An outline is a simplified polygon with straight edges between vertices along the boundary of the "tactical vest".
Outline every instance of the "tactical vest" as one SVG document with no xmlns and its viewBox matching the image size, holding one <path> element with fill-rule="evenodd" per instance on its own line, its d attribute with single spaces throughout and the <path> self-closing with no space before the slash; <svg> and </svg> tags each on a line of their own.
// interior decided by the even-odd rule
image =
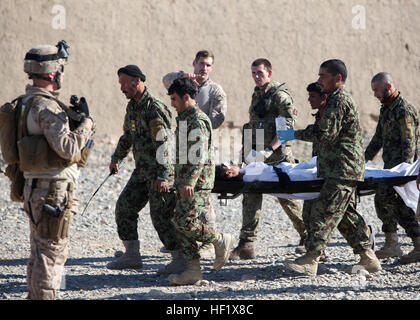
<svg viewBox="0 0 420 320">
<path fill-rule="evenodd" d="M 17 125 L 17 146 L 19 158 L 19 166 L 21 171 L 38 172 L 48 172 L 65 169 L 76 163 L 80 167 L 85 167 L 93 145 L 93 140 L 89 143 L 73 158 L 69 160 L 61 158 L 49 145 L 47 140 L 44 135 L 29 135 L 27 128 L 27 118 L 30 110 L 35 101 L 43 97 L 56 101 L 66 113 L 68 117 L 73 119 L 77 118 L 80 119 L 80 116 L 56 98 L 47 95 L 39 94 L 34 94 L 23 98 L 20 107 L 17 111 L 19 115 Z"/>
<path fill-rule="evenodd" d="M 250 110 L 250 121 L 243 125 L 242 155 L 244 160 L 248 151 L 247 146 L 255 150 L 264 150 L 272 141 L 276 135 L 275 117 L 279 115 L 271 114 L 272 99 L 273 101 L 274 92 L 281 91 L 285 93 L 293 100 L 290 93 L 284 84 L 275 85 L 268 90 Z M 291 142 L 286 142 L 286 149 L 278 148 L 269 159 L 267 159 L 268 162 L 279 161 L 281 160 L 293 163 L 294 161 L 290 146 L 291 146 Z M 262 145 L 257 145 L 257 142 L 262 142 Z M 251 144 L 249 144 L 249 140 L 251 140 Z"/>
</svg>

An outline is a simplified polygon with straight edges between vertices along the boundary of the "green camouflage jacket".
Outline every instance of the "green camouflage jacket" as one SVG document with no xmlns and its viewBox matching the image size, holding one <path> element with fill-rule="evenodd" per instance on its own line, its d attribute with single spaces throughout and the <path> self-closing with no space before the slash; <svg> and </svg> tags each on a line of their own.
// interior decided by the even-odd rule
<svg viewBox="0 0 420 320">
<path fill-rule="evenodd" d="M 173 167 L 169 158 L 171 144 L 166 143 L 170 134 L 172 114 L 165 104 L 152 96 L 146 88 L 142 98 L 137 102 L 132 98 L 127 105 L 123 128 L 123 134 L 120 138 L 115 151 L 111 158 L 112 162 L 116 163 L 125 158 L 132 148 L 136 166 L 139 172 L 139 176 L 142 181 L 154 180 L 158 177 L 165 178 L 173 177 L 174 171 Z"/>
<path fill-rule="evenodd" d="M 215 171 L 215 167 L 212 160 L 212 126 L 210 120 L 206 114 L 200 110 L 198 106 L 192 106 L 180 114 L 176 117 L 177 125 L 176 131 L 177 151 L 177 159 L 175 167 L 175 186 L 188 185 L 194 187 L 194 190 L 210 190 L 214 187 Z"/>
<path fill-rule="evenodd" d="M 412 163 L 417 159 L 417 144 L 419 136 L 418 127 L 419 122 L 416 110 L 414 106 L 406 100 L 405 100 L 400 93 L 393 103 L 388 107 L 382 104 L 380 111 L 379 120 L 376 129 L 376 131 L 365 152 L 365 159 L 372 160 L 382 147 L 383 151 L 382 157 L 384 162 L 384 168 L 389 169 L 403 162 Z"/>
<path fill-rule="evenodd" d="M 268 147 L 276 135 L 275 118 L 282 116 L 286 118 L 286 123 L 289 128 L 294 128 L 295 123 L 297 116 L 297 111 L 293 103 L 293 99 L 289 91 L 284 84 L 280 84 L 279 82 L 271 81 L 266 88 L 262 90 L 256 87 L 252 96 L 251 105 L 249 109 L 249 115 L 250 121 L 244 125 L 244 129 L 252 129 L 252 147 L 255 151 L 255 148 L 257 129 L 264 129 L 264 145 L 262 149 Z M 286 149 L 280 148 L 276 149 L 274 153 L 265 162 L 270 162 L 283 159 L 286 154 L 288 162 L 293 159 L 291 148 L 291 142 L 286 143 Z"/>
<path fill-rule="evenodd" d="M 364 156 L 361 129 L 359 115 L 356 104 L 350 94 L 344 90 L 344 86 L 341 86 L 332 93 L 328 95 L 326 104 L 322 116 L 319 121 L 303 130 L 297 130 L 295 133 L 295 138 L 300 140 L 318 142 L 319 150 L 317 161 L 317 171 L 319 177 L 358 181 L 363 181 L 364 177 Z"/>
<path fill-rule="evenodd" d="M 319 155 L 320 145 L 321 144 L 317 141 L 313 141 L 312 144 L 312 157 L 317 156 Z M 315 123 L 319 123 L 321 119 L 322 115 L 319 111 L 315 114 Z"/>
</svg>

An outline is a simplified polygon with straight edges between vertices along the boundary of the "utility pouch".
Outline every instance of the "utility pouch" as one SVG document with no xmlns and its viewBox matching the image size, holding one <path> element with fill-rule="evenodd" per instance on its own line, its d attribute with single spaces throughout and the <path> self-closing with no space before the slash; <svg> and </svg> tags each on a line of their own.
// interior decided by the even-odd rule
<svg viewBox="0 0 420 320">
<path fill-rule="evenodd" d="M 42 135 L 35 135 L 31 136 L 25 136 L 17 142 L 20 161 L 20 170 L 25 171 L 44 172 L 66 168 L 72 163 L 72 160 L 67 160 L 60 157 L 50 148 L 46 138 Z"/>
<path fill-rule="evenodd" d="M 25 183 L 25 179 L 23 175 L 23 173 L 19 168 L 19 164 L 15 163 L 16 164 L 12 164 L 8 165 L 5 171 L 5 175 L 9 178 L 11 182 L 10 187 L 11 188 L 10 193 L 10 197 L 12 201 L 17 202 L 22 202 L 24 201 L 23 192 Z"/>
<path fill-rule="evenodd" d="M 20 162 L 20 171 L 28 171 L 43 172 L 49 170 L 48 163 L 48 144 L 44 136 L 40 135 L 36 135 L 32 136 L 25 136 L 17 142 Z"/>
<path fill-rule="evenodd" d="M 94 140 L 90 139 L 89 139 L 84 148 L 83 148 L 78 156 L 81 158 L 77 159 L 77 166 L 80 168 L 84 168 L 86 165 L 89 157 L 91 153 L 94 146 Z"/>
<path fill-rule="evenodd" d="M 74 184 L 69 182 L 66 191 L 66 203 L 63 209 L 56 204 L 58 196 L 56 185 L 56 182 L 51 182 L 48 195 L 46 201 L 42 208 L 42 216 L 36 227 L 39 234 L 43 237 L 57 242 L 58 240 L 66 239 L 69 235 L 69 230 L 72 217 L 71 209 Z"/>
<path fill-rule="evenodd" d="M 0 149 L 2 153 L 3 158 L 7 164 L 14 164 L 19 162 L 18 153 L 16 144 L 17 128 L 17 111 L 20 107 L 21 99 L 17 98 L 10 102 L 6 103 L 0 107 Z"/>
</svg>

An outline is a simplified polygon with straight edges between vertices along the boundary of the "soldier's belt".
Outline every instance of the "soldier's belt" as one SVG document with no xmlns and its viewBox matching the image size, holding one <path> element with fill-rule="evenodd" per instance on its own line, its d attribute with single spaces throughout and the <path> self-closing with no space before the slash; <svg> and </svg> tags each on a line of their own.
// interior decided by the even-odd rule
<svg viewBox="0 0 420 320">
<path fill-rule="evenodd" d="M 27 179 L 28 183 L 28 184 L 32 186 L 32 188 L 49 189 L 51 184 L 55 184 L 57 183 L 62 184 L 67 183 L 67 185 L 70 183 L 72 183 L 67 180 L 56 180 L 41 178 L 31 178 Z"/>
</svg>

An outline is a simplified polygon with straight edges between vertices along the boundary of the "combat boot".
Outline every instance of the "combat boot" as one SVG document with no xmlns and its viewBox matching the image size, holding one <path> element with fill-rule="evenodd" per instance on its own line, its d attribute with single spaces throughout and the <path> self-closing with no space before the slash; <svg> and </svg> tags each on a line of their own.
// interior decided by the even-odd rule
<svg viewBox="0 0 420 320">
<path fill-rule="evenodd" d="M 200 256 L 201 257 L 209 257 L 207 258 L 213 257 L 215 252 L 214 251 L 214 247 L 212 243 L 211 243 L 204 245 L 200 247 L 200 252 L 199 250 Z"/>
<path fill-rule="evenodd" d="M 255 253 L 254 249 L 253 242 L 240 239 L 238 246 L 231 252 L 229 259 L 231 260 L 235 260 L 242 259 L 242 260 L 255 259 Z"/>
<path fill-rule="evenodd" d="M 294 271 L 298 273 L 305 274 L 311 276 L 316 276 L 318 268 L 318 266 L 319 256 L 316 255 L 310 252 L 307 252 L 306 254 L 300 257 L 293 261 L 292 260 L 288 260 L 284 262 L 284 266 L 288 269 Z"/>
<path fill-rule="evenodd" d="M 378 259 L 383 259 L 393 257 L 400 257 L 403 255 L 403 251 L 401 250 L 399 245 L 398 242 L 398 237 L 397 233 L 390 233 L 386 232 L 385 235 L 385 243 L 383 247 L 379 250 L 378 249 L 375 253 Z"/>
<path fill-rule="evenodd" d="M 170 251 L 172 257 L 172 261 L 167 265 L 157 271 L 158 274 L 178 274 L 187 269 L 187 261 L 184 256 L 181 250 L 173 250 L 175 251 Z"/>
<path fill-rule="evenodd" d="M 400 257 L 400 262 L 403 264 L 413 263 L 416 262 L 420 262 L 420 237 L 415 237 L 417 238 L 412 238 L 413 242 L 414 248 L 412 251 L 407 254 Z"/>
<path fill-rule="evenodd" d="M 375 252 L 370 248 L 360 253 L 361 258 L 359 262 L 356 266 L 360 266 L 362 267 L 370 273 L 373 273 L 382 270 L 380 262 L 375 254 Z"/>
<path fill-rule="evenodd" d="M 123 254 L 124 256 L 124 251 L 118 250 L 116 252 L 115 250 L 114 257 L 117 258 L 118 258 L 122 256 Z"/>
<path fill-rule="evenodd" d="M 123 244 L 126 250 L 122 256 L 118 258 L 114 261 L 107 264 L 106 268 L 113 270 L 134 269 L 138 269 L 142 268 L 142 259 L 140 253 L 140 244 L 139 240 L 129 240 L 127 241 L 123 241 Z"/>
<path fill-rule="evenodd" d="M 186 268 L 182 273 L 178 274 L 170 274 L 168 278 L 171 284 L 178 285 L 198 285 L 201 283 L 202 277 L 201 269 L 200 264 L 200 259 L 193 259 L 188 261 L 187 260 Z"/>
<path fill-rule="evenodd" d="M 230 252 L 234 245 L 234 239 L 232 235 L 230 234 L 222 234 L 218 233 L 216 239 L 213 243 L 215 250 L 215 254 L 214 269 L 218 271 L 219 270 L 223 267 L 228 260 L 230 255 Z"/>
</svg>

